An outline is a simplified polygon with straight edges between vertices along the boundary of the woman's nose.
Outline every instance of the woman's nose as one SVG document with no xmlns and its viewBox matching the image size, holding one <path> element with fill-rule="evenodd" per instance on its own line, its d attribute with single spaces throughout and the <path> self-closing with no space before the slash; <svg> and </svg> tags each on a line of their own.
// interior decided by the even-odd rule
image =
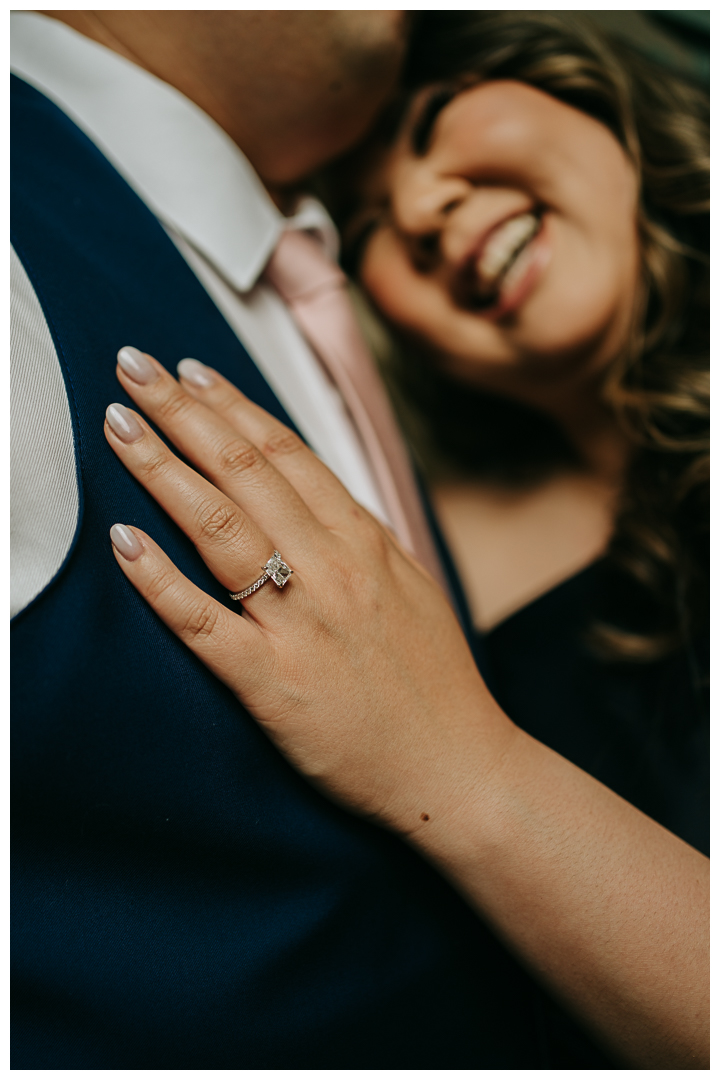
<svg viewBox="0 0 720 1080">
<path fill-rule="evenodd" d="M 446 225 L 449 215 L 460 206 L 470 189 L 470 185 L 459 177 L 441 177 L 419 164 L 414 168 L 408 168 L 399 177 L 393 195 L 393 215 L 400 231 L 414 238 L 420 238 L 439 234 Z"/>
</svg>

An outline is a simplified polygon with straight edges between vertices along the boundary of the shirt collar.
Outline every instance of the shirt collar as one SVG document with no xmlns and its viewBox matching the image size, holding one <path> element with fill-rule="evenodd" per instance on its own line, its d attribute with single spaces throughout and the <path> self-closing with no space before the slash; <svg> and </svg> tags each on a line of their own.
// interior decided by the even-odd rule
<svg viewBox="0 0 720 1080">
<path fill-rule="evenodd" d="M 282 218 L 246 157 L 218 124 L 179 91 L 128 60 L 52 18 L 32 12 L 14 12 L 11 17 L 11 67 L 16 74 L 56 102 L 93 140 L 153 212 L 200 251 L 238 291 L 247 291 L 255 284 L 285 227 L 315 230 L 330 254 L 337 255 L 337 234 L 323 206 L 309 196 L 303 199 L 294 218 Z"/>
</svg>

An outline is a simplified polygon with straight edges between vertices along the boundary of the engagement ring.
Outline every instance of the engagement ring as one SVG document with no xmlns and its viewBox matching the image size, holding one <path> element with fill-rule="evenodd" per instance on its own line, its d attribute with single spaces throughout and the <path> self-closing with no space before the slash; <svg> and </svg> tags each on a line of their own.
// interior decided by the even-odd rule
<svg viewBox="0 0 720 1080">
<path fill-rule="evenodd" d="M 232 600 L 242 600 L 256 591 L 269 580 L 273 581 L 281 590 L 294 572 L 283 560 L 279 552 L 275 550 L 268 562 L 262 567 L 263 575 L 251 585 L 242 591 L 228 594 Z"/>
</svg>

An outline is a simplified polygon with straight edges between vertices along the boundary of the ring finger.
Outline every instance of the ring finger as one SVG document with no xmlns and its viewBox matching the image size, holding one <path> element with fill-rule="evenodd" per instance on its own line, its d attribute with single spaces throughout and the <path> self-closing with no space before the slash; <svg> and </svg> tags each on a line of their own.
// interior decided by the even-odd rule
<svg viewBox="0 0 720 1080">
<path fill-rule="evenodd" d="M 232 593 L 241 592 L 260 579 L 263 573 L 262 568 L 273 554 L 273 545 L 258 526 L 242 512 L 235 503 L 173 454 L 136 413 L 119 404 L 113 404 L 107 408 L 105 432 L 111 446 L 123 463 L 189 537 L 214 576 Z M 272 620 L 276 605 L 276 586 L 269 582 L 241 602 L 260 623 Z M 283 598 L 284 618 L 287 619 L 287 600 L 293 605 L 299 601 L 303 586 L 295 578 L 288 598 Z M 292 566 L 292 553 L 287 553 Z"/>
</svg>

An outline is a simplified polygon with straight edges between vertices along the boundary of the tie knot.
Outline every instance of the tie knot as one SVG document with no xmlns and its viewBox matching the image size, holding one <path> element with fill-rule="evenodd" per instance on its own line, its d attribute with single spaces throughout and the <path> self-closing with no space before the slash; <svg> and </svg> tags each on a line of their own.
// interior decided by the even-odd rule
<svg viewBox="0 0 720 1080">
<path fill-rule="evenodd" d="M 320 242 L 307 233 L 296 230 L 287 230 L 282 235 L 265 269 L 264 277 L 288 303 L 319 292 L 344 287 L 345 276 L 338 266 L 324 251 Z"/>
</svg>

